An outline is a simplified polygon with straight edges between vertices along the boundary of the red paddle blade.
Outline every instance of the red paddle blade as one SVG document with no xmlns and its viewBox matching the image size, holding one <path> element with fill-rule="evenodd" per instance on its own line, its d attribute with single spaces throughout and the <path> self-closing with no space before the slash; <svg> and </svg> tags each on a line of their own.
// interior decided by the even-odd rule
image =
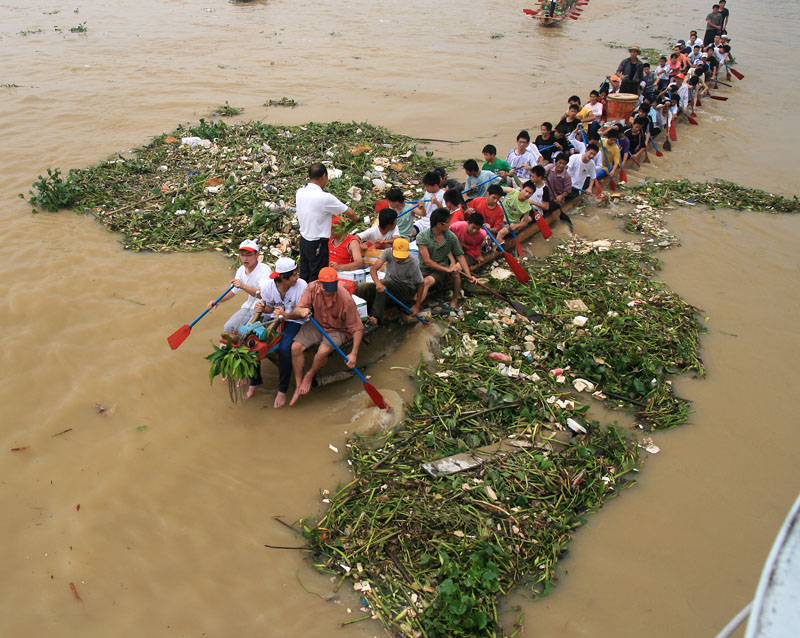
<svg viewBox="0 0 800 638">
<path fill-rule="evenodd" d="M 624 169 L 620 169 L 620 182 L 623 183 L 627 183 L 627 181 L 628 181 L 626 172 Z"/>
<path fill-rule="evenodd" d="M 699 97 L 697 97 L 696 100 L 696 106 L 701 107 L 702 107 L 702 105 Z"/>
<path fill-rule="evenodd" d="M 520 283 L 525 284 L 530 280 L 530 276 L 520 264 L 516 260 L 512 255 L 505 251 L 503 254 L 511 270 Z"/>
<path fill-rule="evenodd" d="M 719 101 L 726 101 L 730 98 L 721 96 L 715 96 L 709 95 L 706 97 L 710 97 L 708 98 Z"/>
<path fill-rule="evenodd" d="M 370 398 L 377 407 L 384 410 L 389 409 L 384 399 L 379 391 L 369 382 L 364 382 L 364 389 Z"/>
<path fill-rule="evenodd" d="M 739 72 L 733 68 L 732 67 L 728 69 L 730 70 L 730 71 L 737 79 L 742 80 L 744 79 L 744 75 Z"/>
<path fill-rule="evenodd" d="M 614 179 L 609 176 L 609 184 L 610 188 L 612 191 L 616 191 L 617 189 L 617 185 Z"/>
<path fill-rule="evenodd" d="M 579 16 L 569 15 L 571 16 L 568 16 L 570 19 L 577 20 L 579 19 Z"/>
<path fill-rule="evenodd" d="M 515 237 L 515 244 L 516 250 L 518 255 L 522 256 L 522 249 L 521 244 L 518 238 L 519 237 Z"/>
<path fill-rule="evenodd" d="M 673 118 L 669 126 L 669 136 L 672 141 L 677 141 L 676 125 L 675 124 L 674 118 Z"/>
<path fill-rule="evenodd" d="M 691 124 L 696 126 L 699 125 L 698 121 L 693 117 L 691 115 L 687 115 L 687 117 L 690 123 Z"/>
<path fill-rule="evenodd" d="M 523 8 L 523 12 L 528 15 L 532 16 L 535 15 L 540 12 L 540 10 L 524 9 Z"/>
<path fill-rule="evenodd" d="M 544 239 L 548 239 L 552 235 L 552 231 L 546 221 L 545 221 L 541 212 L 535 211 L 534 216 L 541 233 Z"/>
<path fill-rule="evenodd" d="M 657 150 L 656 153 L 657 157 L 663 157 L 663 152 L 662 152 L 659 150 Z"/>
<path fill-rule="evenodd" d="M 168 342 L 170 346 L 173 350 L 177 349 L 189 335 L 191 331 L 191 327 L 188 325 L 184 325 L 167 338 Z"/>
<path fill-rule="evenodd" d="M 602 188 L 599 182 L 595 180 L 594 184 L 596 188 L 598 197 L 602 197 L 603 195 L 603 193 Z"/>
</svg>

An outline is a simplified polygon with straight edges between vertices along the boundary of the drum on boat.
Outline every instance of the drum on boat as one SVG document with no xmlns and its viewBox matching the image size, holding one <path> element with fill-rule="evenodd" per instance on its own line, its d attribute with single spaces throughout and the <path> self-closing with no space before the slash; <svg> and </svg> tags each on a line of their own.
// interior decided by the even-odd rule
<svg viewBox="0 0 800 638">
<path fill-rule="evenodd" d="M 627 119 L 631 114 L 637 105 L 639 100 L 639 96 L 634 94 L 624 93 L 608 94 L 607 101 L 607 120 L 620 120 Z"/>
</svg>

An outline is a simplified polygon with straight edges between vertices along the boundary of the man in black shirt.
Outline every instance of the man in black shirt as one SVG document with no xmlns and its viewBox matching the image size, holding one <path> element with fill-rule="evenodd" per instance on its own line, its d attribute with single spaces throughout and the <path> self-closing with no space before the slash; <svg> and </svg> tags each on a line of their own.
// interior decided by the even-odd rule
<svg viewBox="0 0 800 638">
<path fill-rule="evenodd" d="M 638 94 L 642 78 L 642 71 L 643 63 L 637 58 L 641 53 L 641 49 L 637 46 L 633 46 L 629 48 L 630 57 L 623 60 L 619 65 L 616 74 L 623 80 L 619 91 L 625 93 Z"/>
<path fill-rule="evenodd" d="M 541 134 L 536 138 L 534 142 L 540 153 L 544 158 L 546 163 L 551 163 L 553 153 L 559 149 L 554 146 L 555 139 L 553 133 L 553 127 L 551 122 L 543 122 L 541 126 Z"/>
<path fill-rule="evenodd" d="M 723 34 L 727 34 L 727 27 L 729 16 L 729 11 L 726 6 L 726 0 L 719 0 L 720 13 L 723 17 L 723 20 L 721 32 Z"/>
</svg>

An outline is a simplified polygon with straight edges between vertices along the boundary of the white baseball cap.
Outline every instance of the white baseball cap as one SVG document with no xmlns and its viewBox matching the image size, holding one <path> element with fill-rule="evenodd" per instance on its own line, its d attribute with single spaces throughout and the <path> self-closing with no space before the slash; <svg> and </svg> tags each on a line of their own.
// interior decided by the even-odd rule
<svg viewBox="0 0 800 638">
<path fill-rule="evenodd" d="M 254 240 L 248 239 L 241 242 L 239 246 L 238 250 L 246 250 L 255 252 L 259 251 L 258 243 Z"/>
<path fill-rule="evenodd" d="M 288 257 L 281 257 L 276 261 L 274 270 L 270 276 L 272 279 L 276 279 L 280 274 L 282 274 L 293 271 L 297 268 L 296 262 L 292 259 Z"/>
</svg>

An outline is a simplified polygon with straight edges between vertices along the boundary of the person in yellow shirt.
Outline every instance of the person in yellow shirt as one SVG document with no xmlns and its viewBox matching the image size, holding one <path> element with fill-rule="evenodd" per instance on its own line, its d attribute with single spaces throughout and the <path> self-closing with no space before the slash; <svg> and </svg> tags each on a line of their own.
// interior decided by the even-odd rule
<svg viewBox="0 0 800 638">
<path fill-rule="evenodd" d="M 568 100 L 568 108 L 564 116 L 565 118 L 569 113 L 569 106 L 573 104 L 578 105 L 579 109 L 576 116 L 584 125 L 595 120 L 596 116 L 592 109 L 587 106 L 581 106 L 581 100 L 579 96 L 573 95 Z"/>
<path fill-rule="evenodd" d="M 618 145 L 618 132 L 616 128 L 612 128 L 604 133 L 600 140 L 601 146 L 601 155 L 603 155 L 603 165 L 605 169 L 610 175 L 612 179 L 618 179 L 620 168 L 620 149 Z"/>
</svg>

